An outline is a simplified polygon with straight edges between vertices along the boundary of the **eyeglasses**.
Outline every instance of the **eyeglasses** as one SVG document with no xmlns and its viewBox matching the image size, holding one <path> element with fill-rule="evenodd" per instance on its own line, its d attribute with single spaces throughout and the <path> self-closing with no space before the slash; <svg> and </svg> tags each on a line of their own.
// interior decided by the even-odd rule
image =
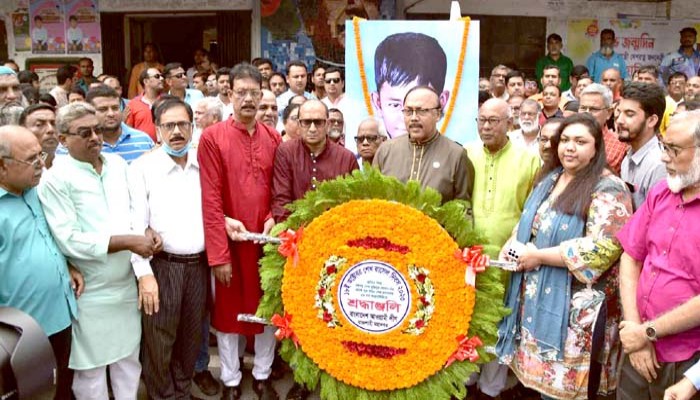
<svg viewBox="0 0 700 400">
<path fill-rule="evenodd" d="M 696 145 L 695 145 L 684 147 L 672 145 L 669 145 L 661 141 L 659 141 L 659 145 L 660 149 L 666 153 L 671 159 L 675 159 L 683 150 L 693 148 L 700 147 L 700 146 Z"/>
<path fill-rule="evenodd" d="M 156 74 L 154 75 L 150 75 L 149 78 L 162 79 L 163 77 L 164 76 L 160 74 Z"/>
<path fill-rule="evenodd" d="M 377 142 L 380 138 L 380 136 L 376 135 L 367 135 L 365 136 L 355 136 L 354 138 L 357 144 L 361 144 L 362 143 L 366 140 L 367 142 L 371 144 Z"/>
<path fill-rule="evenodd" d="M 438 107 L 428 108 L 419 108 L 413 109 L 407 108 L 402 110 L 403 115 L 406 117 L 411 117 L 415 114 L 420 117 L 424 117 L 428 116 L 431 111 L 436 110 L 440 110 L 441 108 L 439 105 Z"/>
<path fill-rule="evenodd" d="M 520 111 L 519 115 L 522 117 L 534 117 L 538 114 L 535 112 Z"/>
<path fill-rule="evenodd" d="M 22 164 L 29 165 L 35 169 L 41 168 L 43 164 L 46 160 L 48 156 L 48 153 L 42 151 L 35 156 L 31 161 L 26 161 L 11 157 L 5 156 L 1 158 L 6 159 L 12 160 L 18 162 Z"/>
<path fill-rule="evenodd" d="M 580 106 L 578 110 L 579 113 L 590 113 L 592 114 L 607 110 L 610 108 L 606 107 L 600 108 L 596 107 L 592 107 Z"/>
<path fill-rule="evenodd" d="M 491 117 L 489 118 L 477 118 L 476 121 L 479 126 L 482 126 L 488 123 L 493 126 L 494 125 L 498 124 L 504 120 L 503 118 Z"/>
<path fill-rule="evenodd" d="M 179 73 L 175 74 L 169 75 L 170 78 L 176 78 L 180 79 L 184 77 L 185 75 L 185 73 Z"/>
<path fill-rule="evenodd" d="M 99 136 L 104 133 L 104 128 L 97 126 L 91 127 L 81 127 L 76 130 L 76 132 L 69 132 L 64 133 L 67 135 L 78 136 L 83 139 L 86 139 L 92 136 L 93 132 L 94 133 Z"/>
<path fill-rule="evenodd" d="M 342 80 L 339 78 L 328 78 L 330 79 L 325 79 L 325 83 L 332 84 L 330 83 L 336 84 L 340 82 Z"/>
<path fill-rule="evenodd" d="M 340 126 L 344 124 L 344 120 L 342 119 L 329 119 L 328 122 L 331 125 Z"/>
<path fill-rule="evenodd" d="M 237 98 L 242 99 L 249 95 L 253 98 L 257 98 L 261 97 L 262 93 L 260 90 L 256 89 L 251 89 L 247 90 L 243 89 L 236 89 L 238 90 L 233 90 L 232 92 Z"/>
<path fill-rule="evenodd" d="M 170 122 L 164 123 L 159 125 L 160 128 L 166 130 L 164 131 L 170 132 L 174 131 L 175 127 L 177 127 L 178 128 L 180 132 L 188 131 L 191 129 L 192 125 L 193 124 L 188 121 L 180 121 L 176 122 Z"/>
<path fill-rule="evenodd" d="M 305 128 L 309 128 L 310 127 L 312 123 L 318 128 L 323 128 L 326 124 L 328 121 L 325 119 L 298 119 L 298 121 L 301 127 Z"/>
</svg>

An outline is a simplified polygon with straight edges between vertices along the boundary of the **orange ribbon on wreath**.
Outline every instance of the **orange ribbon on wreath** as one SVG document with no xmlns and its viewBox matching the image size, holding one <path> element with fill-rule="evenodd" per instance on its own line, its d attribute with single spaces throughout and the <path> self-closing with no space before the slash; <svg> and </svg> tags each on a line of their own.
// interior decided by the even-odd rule
<svg viewBox="0 0 700 400">
<path fill-rule="evenodd" d="M 457 350 L 448 358 L 445 368 L 452 364 L 455 361 L 463 361 L 468 359 L 471 362 L 475 362 L 480 358 L 476 348 L 483 345 L 483 341 L 477 336 L 468 339 L 466 335 L 460 335 L 456 338 L 459 344 Z"/>
<path fill-rule="evenodd" d="M 465 276 L 465 281 L 468 285 L 473 287 L 475 286 L 476 274 L 485 271 L 490 261 L 490 256 L 482 254 L 483 246 L 479 245 L 476 245 L 471 247 L 463 249 L 462 251 L 458 250 L 455 251 L 455 257 L 463 261 L 467 266 Z"/>
<path fill-rule="evenodd" d="M 298 349 L 298 338 L 291 327 L 292 315 L 285 312 L 284 317 L 283 317 L 278 314 L 273 315 L 271 319 L 271 323 L 279 329 L 274 333 L 276 338 L 281 341 L 283 339 L 290 338 Z"/>
<path fill-rule="evenodd" d="M 287 258 L 292 257 L 294 261 L 294 266 L 296 266 L 298 262 L 299 257 L 298 246 L 302 239 L 303 233 L 303 226 L 300 226 L 296 232 L 290 229 L 286 231 L 279 234 L 279 238 L 280 238 L 282 242 L 278 248 L 278 252 Z"/>
</svg>

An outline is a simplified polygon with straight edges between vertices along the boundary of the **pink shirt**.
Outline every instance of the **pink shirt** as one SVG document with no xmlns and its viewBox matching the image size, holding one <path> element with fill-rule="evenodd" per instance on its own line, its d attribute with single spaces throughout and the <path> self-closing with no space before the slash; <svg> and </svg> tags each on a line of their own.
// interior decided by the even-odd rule
<svg viewBox="0 0 700 400">
<path fill-rule="evenodd" d="M 700 197 L 696 197 L 684 204 L 681 195 L 672 193 L 668 188 L 667 183 L 663 180 L 653 187 L 644 203 L 617 235 L 626 253 L 643 264 L 636 295 L 637 306 L 642 320 L 646 321 L 655 319 L 692 298 L 700 294 L 700 262 L 698 262 L 698 251 L 700 244 Z M 660 362 L 676 362 L 688 360 L 700 349 L 700 326 L 687 331 L 659 339 L 656 343 L 656 354 Z"/>
</svg>

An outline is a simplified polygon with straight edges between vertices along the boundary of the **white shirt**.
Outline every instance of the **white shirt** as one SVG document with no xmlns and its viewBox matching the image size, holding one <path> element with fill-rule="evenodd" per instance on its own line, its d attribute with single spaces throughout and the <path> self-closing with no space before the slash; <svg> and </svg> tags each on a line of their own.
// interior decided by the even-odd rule
<svg viewBox="0 0 700 400">
<path fill-rule="evenodd" d="M 539 144 L 537 138 L 528 144 L 525 140 L 524 136 L 521 129 L 517 129 L 508 133 L 508 135 L 513 144 L 522 148 L 525 148 L 529 152 L 535 155 L 539 158 L 540 157 L 539 150 Z"/>
<path fill-rule="evenodd" d="M 329 110 L 334 108 L 340 110 L 344 117 L 345 117 L 346 113 L 346 107 L 347 103 L 345 94 L 343 94 L 336 100 L 335 104 L 327 97 L 329 96 L 324 97 L 321 101 L 327 106 Z"/>
<path fill-rule="evenodd" d="M 129 169 L 129 189 L 132 199 L 132 212 L 136 232 L 143 232 L 149 226 L 161 236 L 165 252 L 182 255 L 199 253 L 205 250 L 199 171 L 196 150 L 191 149 L 188 153 L 187 162 L 184 168 L 180 167 L 161 147 L 140 157 L 132 163 Z M 139 277 L 152 273 L 149 261 L 135 254 L 133 254 L 132 261 L 135 273 Z"/>
<path fill-rule="evenodd" d="M 229 118 L 233 113 L 233 104 L 230 100 L 228 104 L 227 104 L 222 101 L 219 95 L 216 96 L 217 101 L 221 104 L 222 108 L 222 121 L 225 121 L 229 119 Z"/>
</svg>

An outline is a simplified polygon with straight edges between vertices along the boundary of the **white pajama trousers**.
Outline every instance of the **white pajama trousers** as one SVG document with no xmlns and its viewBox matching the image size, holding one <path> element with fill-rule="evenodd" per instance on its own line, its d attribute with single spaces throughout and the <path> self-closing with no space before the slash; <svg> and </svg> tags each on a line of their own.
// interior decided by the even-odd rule
<svg viewBox="0 0 700 400">
<path fill-rule="evenodd" d="M 107 373 L 107 368 L 109 367 L 110 378 L 112 390 L 115 400 L 132 400 L 136 399 L 140 380 L 141 369 L 141 365 L 139 361 L 139 350 L 137 349 L 132 354 L 109 365 L 86 370 L 75 370 L 72 387 L 75 396 L 77 400 L 108 400 Z"/>
<path fill-rule="evenodd" d="M 231 387 L 240 385 L 242 377 L 241 368 L 239 358 L 245 351 L 244 345 L 242 345 L 238 334 L 216 332 L 221 366 L 221 379 L 225 386 Z M 258 380 L 263 380 L 269 378 L 274 357 L 276 341 L 274 334 L 277 328 L 273 326 L 265 326 L 263 333 L 255 335 L 254 351 L 255 350 L 254 364 L 252 372 L 253 377 Z"/>
</svg>

